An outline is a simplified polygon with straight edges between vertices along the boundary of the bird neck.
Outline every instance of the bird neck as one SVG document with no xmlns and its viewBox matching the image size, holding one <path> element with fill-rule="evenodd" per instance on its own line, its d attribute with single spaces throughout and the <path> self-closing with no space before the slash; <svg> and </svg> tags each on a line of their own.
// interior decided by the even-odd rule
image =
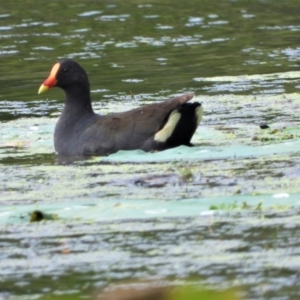
<svg viewBox="0 0 300 300">
<path fill-rule="evenodd" d="M 81 85 L 73 86 L 70 88 L 64 88 L 66 96 L 64 111 L 68 113 L 68 115 L 79 115 L 92 114 L 94 113 L 92 108 L 89 85 L 85 85 Z"/>
</svg>

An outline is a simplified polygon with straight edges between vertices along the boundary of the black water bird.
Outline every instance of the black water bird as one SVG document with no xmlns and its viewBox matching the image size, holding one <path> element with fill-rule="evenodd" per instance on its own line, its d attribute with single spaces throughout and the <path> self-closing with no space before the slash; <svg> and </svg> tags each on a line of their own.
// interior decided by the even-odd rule
<svg viewBox="0 0 300 300">
<path fill-rule="evenodd" d="M 59 155 L 70 156 L 107 155 L 122 150 L 126 150 L 141 149 L 145 151 L 163 150 L 183 145 L 191 146 L 190 142 L 193 135 L 202 118 L 203 109 L 200 103 L 196 102 L 189 103 L 187 102 L 193 98 L 194 94 L 187 94 L 180 96 L 161 102 L 147 105 L 131 110 L 120 113 L 115 113 L 107 115 L 99 115 L 94 113 L 91 102 L 89 81 L 85 70 L 76 62 L 70 59 L 66 59 L 54 65 L 49 76 L 41 86 L 38 92 L 39 94 L 53 87 L 59 87 L 63 89 L 66 95 L 64 108 L 56 125 L 54 136 L 54 143 L 55 149 Z"/>
</svg>

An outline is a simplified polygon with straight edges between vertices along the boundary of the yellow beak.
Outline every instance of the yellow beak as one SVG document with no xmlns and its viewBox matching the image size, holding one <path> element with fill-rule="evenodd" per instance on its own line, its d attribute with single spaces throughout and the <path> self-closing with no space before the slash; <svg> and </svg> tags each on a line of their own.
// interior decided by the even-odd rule
<svg viewBox="0 0 300 300">
<path fill-rule="evenodd" d="M 38 92 L 38 94 L 40 94 L 48 90 L 49 88 L 50 87 L 43 85 L 45 84 L 42 84 L 39 89 Z"/>
</svg>

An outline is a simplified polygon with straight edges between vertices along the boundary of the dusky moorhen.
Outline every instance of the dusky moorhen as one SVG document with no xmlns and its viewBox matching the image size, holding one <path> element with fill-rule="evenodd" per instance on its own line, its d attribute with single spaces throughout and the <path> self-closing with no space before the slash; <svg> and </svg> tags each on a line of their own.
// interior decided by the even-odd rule
<svg viewBox="0 0 300 300">
<path fill-rule="evenodd" d="M 181 145 L 193 146 L 190 141 L 196 129 L 202 118 L 203 109 L 200 103 L 196 102 L 189 103 L 187 102 L 193 98 L 194 94 L 187 94 L 180 96 L 161 102 L 143 106 L 138 108 L 120 113 L 115 113 L 107 115 L 99 115 L 94 112 L 91 104 L 90 87 L 88 77 L 84 69 L 76 62 L 70 59 L 66 59 L 54 65 L 49 76 L 40 87 L 38 94 L 42 93 L 53 87 L 59 87 L 63 89 L 66 96 L 64 108 L 55 127 L 54 138 L 54 143 L 55 149 L 59 155 L 70 156 L 107 155 L 122 150 L 127 150 L 140 149 L 147 151 L 163 150 Z"/>
</svg>

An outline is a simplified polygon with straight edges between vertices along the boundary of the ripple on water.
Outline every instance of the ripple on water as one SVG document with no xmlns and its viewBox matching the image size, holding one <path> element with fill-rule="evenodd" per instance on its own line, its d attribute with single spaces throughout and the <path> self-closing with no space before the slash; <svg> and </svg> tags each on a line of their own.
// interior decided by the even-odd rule
<svg viewBox="0 0 300 300">
<path fill-rule="evenodd" d="M 262 225 L 261 217 L 246 213 L 242 215 L 232 213 L 216 216 L 211 220 L 192 218 L 170 219 L 160 218 L 153 222 L 141 222 L 135 221 L 79 224 L 73 223 L 68 226 L 67 234 L 65 225 L 58 223 L 51 224 L 8 226 L 6 231 L 0 240 L 3 267 L 0 272 L 6 279 L 13 278 L 26 272 L 27 276 L 37 277 L 29 281 L 31 286 L 41 276 L 55 276 L 59 278 L 72 271 L 74 276 L 84 276 L 92 285 L 100 281 L 106 282 L 107 269 L 110 269 L 110 279 L 125 280 L 136 276 L 149 277 L 155 271 L 156 276 L 183 278 L 201 276 L 203 283 L 216 285 L 223 288 L 234 285 L 242 285 L 247 288 L 252 296 L 261 295 L 261 289 L 257 286 L 267 285 L 278 293 L 288 289 L 297 293 L 291 282 L 295 282 L 299 263 L 295 255 L 287 255 L 286 248 L 300 246 L 299 238 L 296 233 L 299 226 L 289 228 L 281 227 L 288 219 L 279 214 L 270 219 L 264 220 Z M 267 250 L 264 237 L 274 234 L 277 236 L 276 245 L 272 245 L 270 240 Z M 294 236 L 292 240 L 286 239 L 287 236 Z M 272 276 L 264 276 L 267 271 Z M 257 274 L 254 281 L 253 273 Z M 246 250 L 250 247 L 251 251 Z"/>
<path fill-rule="evenodd" d="M 102 13 L 102 11 L 88 11 L 86 12 L 85 12 L 78 14 L 78 16 L 83 17 L 88 17 L 97 15 Z"/>
<path fill-rule="evenodd" d="M 0 30 L 2 31 L 9 30 L 13 29 L 13 26 L 0 26 Z"/>
<path fill-rule="evenodd" d="M 6 18 L 12 15 L 8 14 L 0 14 L 0 18 Z"/>
<path fill-rule="evenodd" d="M 103 15 L 99 17 L 96 17 L 95 20 L 100 21 L 106 22 L 117 21 L 125 21 L 131 16 L 128 14 L 121 14 L 119 15 Z"/>
</svg>

